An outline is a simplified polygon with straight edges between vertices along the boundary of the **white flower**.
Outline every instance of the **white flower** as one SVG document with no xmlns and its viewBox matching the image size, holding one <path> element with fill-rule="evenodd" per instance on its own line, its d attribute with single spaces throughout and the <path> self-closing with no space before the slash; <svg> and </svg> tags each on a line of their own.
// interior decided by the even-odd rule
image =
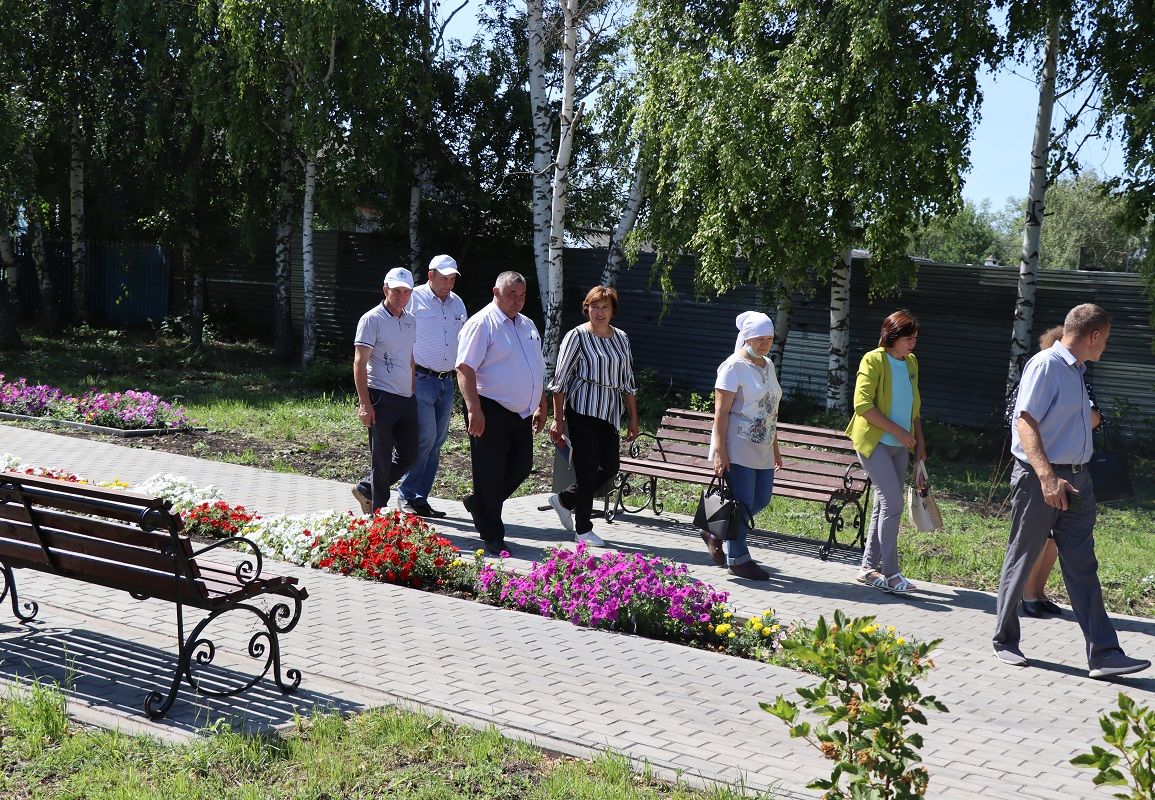
<svg viewBox="0 0 1155 800">
<path fill-rule="evenodd" d="M 201 503 L 215 501 L 221 498 L 221 490 L 213 485 L 201 487 L 184 477 L 170 474 L 158 474 L 133 487 L 133 491 L 162 498 L 170 501 L 175 512 L 183 514 Z"/>
<path fill-rule="evenodd" d="M 21 460 L 13 454 L 6 452 L 2 455 L 0 455 L 0 470 L 12 470 L 19 469 L 23 466 Z"/>
</svg>

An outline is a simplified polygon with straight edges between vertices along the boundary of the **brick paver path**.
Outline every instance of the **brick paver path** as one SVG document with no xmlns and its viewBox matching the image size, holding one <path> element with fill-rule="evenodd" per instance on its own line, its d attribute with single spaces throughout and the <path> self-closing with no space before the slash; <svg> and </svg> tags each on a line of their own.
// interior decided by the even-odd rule
<svg viewBox="0 0 1155 800">
<path fill-rule="evenodd" d="M 150 723 L 139 710 L 146 690 L 165 684 L 174 662 L 173 606 L 163 602 L 137 602 L 126 594 L 25 571 L 16 574 L 22 597 L 40 602 L 40 616 L 32 627 L 18 626 L 9 614 L 0 615 L 0 681 L 36 676 L 65 685 L 72 712 L 82 720 L 170 738 L 187 737 L 220 716 L 253 728 L 284 724 L 315 707 L 354 710 L 388 703 L 421 709 L 581 756 L 606 748 L 650 763 L 660 775 L 735 782 L 782 797 L 814 797 L 804 783 L 829 772 L 827 765 L 806 743 L 789 740 L 783 724 L 756 706 L 811 679 L 791 671 L 641 638 L 585 630 L 563 623 L 459 600 L 276 563 L 265 569 L 299 575 L 310 594 L 300 626 L 282 640 L 284 665 L 305 673 L 301 692 L 284 697 L 267 681 L 228 703 L 205 701 L 183 689 L 168 719 Z M 818 560 L 814 543 L 755 536 L 755 558 L 772 569 L 772 579 L 762 586 L 735 580 L 711 564 L 697 534 L 684 519 L 646 514 L 626 516 L 605 530 L 614 547 L 661 554 L 688 564 L 695 575 L 729 591 L 738 611 L 751 614 L 772 606 L 783 620 L 813 620 L 838 608 L 852 615 L 871 613 L 908 636 L 945 639 L 924 689 L 944 701 L 951 711 L 931 714 L 923 753 L 932 777 L 931 796 L 947 798 L 1062 798 L 1111 796 L 1091 785 L 1091 772 L 1070 767 L 1068 759 L 1099 741 L 1098 719 L 1122 689 L 1148 705 L 1155 703 L 1155 672 L 1111 683 L 1086 679 L 1082 638 L 1069 612 L 1062 619 L 1024 620 L 1024 648 L 1034 668 L 1006 668 L 989 655 L 994 599 L 989 593 L 928 584 L 916 597 L 898 598 L 853 583 L 853 559 Z M 0 449 L 37 465 L 64 468 L 92 478 L 138 482 L 160 471 L 224 487 L 228 498 L 264 515 L 354 507 L 346 484 L 0 426 Z M 567 540 L 552 511 L 540 511 L 544 496 L 514 499 L 507 507 L 512 559 L 523 564 Z M 1155 656 L 1155 621 L 1115 615 L 1123 646 L 1134 656 Z M 437 501 L 450 515 L 437 526 L 466 550 L 478 546 L 467 517 L 457 502 Z M 224 623 L 221 640 L 250 633 L 247 619 Z M 221 655 L 224 667 L 244 666 Z"/>
</svg>

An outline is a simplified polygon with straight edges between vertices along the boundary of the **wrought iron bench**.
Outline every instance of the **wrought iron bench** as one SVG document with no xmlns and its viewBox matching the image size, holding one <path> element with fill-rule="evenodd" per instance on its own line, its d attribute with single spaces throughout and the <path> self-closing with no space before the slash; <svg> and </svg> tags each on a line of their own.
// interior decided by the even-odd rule
<svg viewBox="0 0 1155 800">
<path fill-rule="evenodd" d="M 182 522 L 165 499 L 11 472 L 0 472 L 0 568 L 4 583 L 0 601 L 8 595 L 14 615 L 23 623 L 37 616 L 39 604 L 19 599 L 13 570 L 30 569 L 124 591 L 141 600 L 150 598 L 175 603 L 178 647 L 177 667 L 167 694 L 153 689 L 146 697 L 143 708 L 151 719 L 165 715 L 174 703 L 182 677 L 195 690 L 207 696 L 228 697 L 247 690 L 272 671 L 272 678 L 283 693 L 293 692 L 301 683 L 301 672 L 292 668 L 282 673 L 279 637 L 297 626 L 308 591 L 298 586 L 296 577 L 262 575 L 262 554 L 255 543 L 242 537 L 232 537 L 195 549 L 188 536 L 181 534 Z M 234 610 L 254 615 L 260 623 L 248 641 L 247 656 L 265 662 L 257 675 L 239 685 L 212 689 L 193 676 L 193 668 L 211 665 L 218 646 L 202 633 L 220 616 Z M 202 556 L 224 547 L 242 547 L 243 555 L 237 564 L 214 563 Z M 185 606 L 209 612 L 185 637 Z M 265 595 L 286 599 L 267 608 L 249 601 Z"/>
<path fill-rule="evenodd" d="M 834 547 L 863 548 L 871 480 L 862 467 L 848 437 L 842 431 L 778 422 L 777 433 L 784 467 L 775 473 L 774 496 L 822 503 L 830 535 L 818 553 L 823 560 L 828 558 Z M 657 488 L 659 479 L 706 485 L 714 475 L 708 455 L 713 414 L 671 407 L 665 410 L 656 434 L 643 433 L 631 444 L 629 456 L 621 459 L 620 471 L 613 487 L 612 506 L 606 514 L 610 520 L 621 511 L 636 513 L 650 506 L 657 515 L 664 509 Z M 848 527 L 855 531 L 855 538 L 846 545 L 840 545 L 837 535 Z"/>
</svg>

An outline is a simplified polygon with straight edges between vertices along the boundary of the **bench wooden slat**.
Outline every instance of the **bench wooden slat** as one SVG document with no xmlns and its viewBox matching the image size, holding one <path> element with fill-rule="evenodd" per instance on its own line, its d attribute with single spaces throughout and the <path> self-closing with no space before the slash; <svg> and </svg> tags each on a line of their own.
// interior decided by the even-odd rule
<svg viewBox="0 0 1155 800">
<path fill-rule="evenodd" d="M 865 502 L 870 483 L 850 440 L 843 431 L 779 422 L 776 431 L 784 466 L 775 472 L 774 495 L 821 503 L 831 524 L 829 538 L 819 554 L 825 559 L 837 541 L 835 537 L 842 524 L 833 520 L 849 503 L 856 513 L 857 542 L 862 543 L 866 518 Z M 713 465 L 708 457 L 713 423 L 713 413 L 672 408 L 664 411 L 652 443 L 639 442 L 637 456 L 622 457 L 614 506 L 621 509 L 629 474 L 647 479 L 648 504 L 658 509 L 656 480 L 669 480 L 705 486 L 713 479 Z"/>
<path fill-rule="evenodd" d="M 47 565 L 40 542 L 47 546 L 55 558 L 63 554 L 74 554 L 82 557 L 117 562 L 150 570 L 172 573 L 174 569 L 174 559 L 162 553 L 161 548 L 148 543 L 144 546 L 123 543 L 106 539 L 87 536 L 51 527 L 40 526 L 40 538 L 29 523 L 9 520 L 0 520 L 0 544 L 7 542 L 26 545 L 42 554 L 39 560 Z M 196 578 L 195 570 L 189 577 Z"/>
</svg>

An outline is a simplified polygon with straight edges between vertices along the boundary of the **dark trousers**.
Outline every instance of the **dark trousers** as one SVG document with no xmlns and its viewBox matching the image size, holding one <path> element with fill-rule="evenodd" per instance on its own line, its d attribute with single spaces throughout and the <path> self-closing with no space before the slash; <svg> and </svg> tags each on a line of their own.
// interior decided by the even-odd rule
<svg viewBox="0 0 1155 800">
<path fill-rule="evenodd" d="M 613 478 L 619 470 L 620 437 L 618 429 L 606 421 L 593 416 L 577 413 L 567 403 L 565 410 L 566 427 L 571 449 L 571 460 L 575 475 L 575 483 L 558 494 L 563 506 L 573 511 L 575 518 L 575 533 L 591 532 L 593 526 L 591 519 L 594 493 Z"/>
<path fill-rule="evenodd" d="M 1073 473 L 1070 467 L 1055 467 L 1058 477 L 1069 481 L 1084 499 L 1080 508 L 1061 511 L 1046 504 L 1038 477 L 1032 468 L 1017 459 L 1012 471 L 1011 534 L 1002 569 L 998 591 L 994 643 L 1018 647 L 1020 638 L 1018 606 L 1031 571 L 1051 532 L 1058 549 L 1060 567 L 1076 619 L 1085 637 L 1089 668 L 1095 668 L 1105 655 L 1120 648 L 1116 632 L 1105 610 L 1094 548 L 1093 529 L 1098 514 L 1089 470 Z"/>
<path fill-rule="evenodd" d="M 532 417 L 523 418 L 487 397 L 479 396 L 481 410 L 485 418 L 484 433 L 479 437 L 470 437 L 470 447 L 473 487 L 473 494 L 466 498 L 465 505 L 472 515 L 476 529 L 483 540 L 492 542 L 501 541 L 505 536 L 505 527 L 501 517 L 503 504 L 519 487 L 532 470 Z M 465 421 L 468 427 L 468 409 Z"/>
<path fill-rule="evenodd" d="M 371 461 L 371 472 L 358 483 L 359 492 L 372 499 L 373 510 L 388 507 L 391 486 L 401 479 L 417 456 L 419 431 L 416 401 L 414 397 L 406 397 L 370 388 L 369 394 L 374 410 L 375 422 L 368 430 Z"/>
</svg>

